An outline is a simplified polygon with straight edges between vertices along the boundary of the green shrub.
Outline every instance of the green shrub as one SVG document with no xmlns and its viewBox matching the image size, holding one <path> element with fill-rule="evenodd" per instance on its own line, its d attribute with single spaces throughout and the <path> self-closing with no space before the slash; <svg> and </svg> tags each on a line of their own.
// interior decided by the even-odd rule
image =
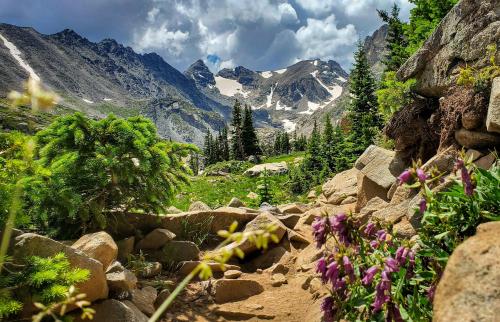
<svg viewBox="0 0 500 322">
<path fill-rule="evenodd" d="M 468 66 L 460 70 L 460 74 L 457 80 L 457 85 L 468 86 L 473 86 L 476 92 L 482 92 L 487 90 L 491 85 L 492 80 L 500 75 L 500 66 L 496 66 L 496 60 L 497 48 L 495 44 L 488 46 L 487 51 L 488 51 L 490 66 L 487 66 L 478 70 L 472 68 Z"/>
<path fill-rule="evenodd" d="M 18 300 L 17 296 L 30 296 L 33 302 L 49 305 L 64 300 L 70 287 L 85 281 L 89 278 L 90 274 L 88 270 L 77 268 L 71 268 L 70 264 L 66 257 L 62 252 L 52 257 L 44 258 L 34 256 L 27 259 L 27 263 L 21 267 L 11 265 L 7 262 L 1 276 L 0 309 L 0 319 L 19 312 L 22 308 L 22 303 Z"/>
<path fill-rule="evenodd" d="M 264 169 L 263 173 L 261 175 L 261 180 L 258 182 L 259 184 L 257 188 L 257 192 L 259 196 L 259 204 L 266 203 L 272 204 L 274 200 L 274 196 L 272 195 L 271 188 L 269 180 L 269 175 L 267 169 Z"/>
<path fill-rule="evenodd" d="M 29 212 L 39 226 L 51 235 L 62 237 L 71 237 L 83 232 L 90 228 L 104 228 L 107 223 L 106 214 L 113 209 L 134 209 L 158 213 L 164 210 L 172 199 L 181 183 L 186 183 L 188 170 L 180 159 L 196 149 L 187 145 L 165 141 L 160 139 L 152 122 L 142 117 L 133 117 L 126 119 L 119 119 L 112 115 L 96 122 L 78 113 L 73 115 L 59 118 L 46 129 L 37 133 L 36 137 L 39 146 L 37 163 L 48 170 L 45 174 L 32 177 L 27 191 L 29 208 Z"/>
<path fill-rule="evenodd" d="M 380 89 L 376 91 L 380 112 L 386 121 L 389 120 L 392 115 L 403 107 L 410 104 L 412 102 L 411 91 L 416 81 L 414 78 L 403 82 L 398 81 L 396 77 L 396 72 L 386 72 L 381 80 Z"/>
<path fill-rule="evenodd" d="M 216 163 L 212 165 L 207 166 L 204 171 L 204 174 L 207 175 L 218 172 L 222 172 L 234 174 L 242 174 L 246 170 L 252 167 L 254 165 L 250 162 L 246 161 L 231 160 L 229 161 L 225 161 Z"/>
</svg>

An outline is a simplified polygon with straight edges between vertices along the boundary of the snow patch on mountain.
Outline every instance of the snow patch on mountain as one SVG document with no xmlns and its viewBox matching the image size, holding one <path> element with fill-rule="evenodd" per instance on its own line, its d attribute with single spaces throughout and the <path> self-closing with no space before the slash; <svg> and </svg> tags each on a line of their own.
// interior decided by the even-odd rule
<svg viewBox="0 0 500 322">
<path fill-rule="evenodd" d="M 273 75 L 271 71 L 263 71 L 265 72 L 261 72 L 260 75 L 264 78 L 269 78 L 273 76 L 271 75 Z"/>
<path fill-rule="evenodd" d="M 333 85 L 331 88 L 327 86 L 317 77 L 318 71 L 315 71 L 310 74 L 318 81 L 318 82 L 322 87 L 326 89 L 331 96 L 332 97 L 328 103 L 325 104 L 327 104 L 338 98 L 342 93 L 342 87 L 338 85 Z"/>
<path fill-rule="evenodd" d="M 283 119 L 282 121 L 285 132 L 290 133 L 294 132 L 296 128 L 296 123 L 291 121 L 292 120 L 287 119 Z"/>
<path fill-rule="evenodd" d="M 84 98 L 82 98 L 83 101 L 89 104 L 94 104 L 94 101 Z"/>
<path fill-rule="evenodd" d="M 275 72 L 279 74 L 282 74 L 286 72 L 287 70 L 287 68 L 283 69 L 277 70 Z"/>
<path fill-rule="evenodd" d="M 218 88 L 219 92 L 223 95 L 232 97 L 239 93 L 245 96 L 245 94 L 243 94 L 243 89 L 242 84 L 241 84 L 235 80 L 231 79 L 229 79 L 219 76 L 215 76 L 216 85 L 214 85 Z"/>
<path fill-rule="evenodd" d="M 290 111 L 294 108 L 285 105 L 281 105 L 279 99 L 276 104 L 276 109 L 277 111 L 282 110 L 286 111 Z"/>
<path fill-rule="evenodd" d="M 276 89 L 277 84 L 277 82 L 274 87 L 272 85 L 271 90 L 271 91 L 269 95 L 266 98 L 266 107 L 269 108 L 272 106 L 272 99 L 274 91 L 275 87 Z"/>
<path fill-rule="evenodd" d="M 18 63 L 30 76 L 33 80 L 40 81 L 40 78 L 29 64 L 22 59 L 21 55 L 21 51 L 11 42 L 1 34 L 0 33 L 0 38 L 9 51 L 12 56 Z"/>
</svg>

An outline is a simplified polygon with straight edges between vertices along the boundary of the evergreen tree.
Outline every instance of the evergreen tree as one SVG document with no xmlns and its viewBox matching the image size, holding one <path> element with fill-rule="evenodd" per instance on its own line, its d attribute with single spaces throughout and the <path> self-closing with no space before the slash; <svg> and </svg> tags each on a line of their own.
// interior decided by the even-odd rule
<svg viewBox="0 0 500 322">
<path fill-rule="evenodd" d="M 243 160 L 245 155 L 244 153 L 244 149 L 242 141 L 242 125 L 241 104 L 237 99 L 233 108 L 232 122 L 231 125 L 232 128 L 231 147 L 232 158 L 236 160 Z"/>
<path fill-rule="evenodd" d="M 227 127 L 224 127 L 222 130 L 221 134 L 222 134 L 221 140 L 222 150 L 221 148 L 222 159 L 223 161 L 227 161 L 230 160 L 230 153 L 228 137 L 228 132 Z"/>
<path fill-rule="evenodd" d="M 272 203 L 274 198 L 273 197 L 271 190 L 271 186 L 269 180 L 269 175 L 267 169 L 264 169 L 263 173 L 261 174 L 262 178 L 259 182 L 259 186 L 257 188 L 260 204 L 261 204 L 265 202 L 270 204 Z"/>
<path fill-rule="evenodd" d="M 368 63 L 365 51 L 361 42 L 355 55 L 355 60 L 354 67 L 351 73 L 350 80 L 350 86 L 351 102 L 348 108 L 348 117 L 351 124 L 350 139 L 354 147 L 354 153 L 358 155 L 361 153 L 372 143 L 375 136 L 382 124 L 381 116 L 378 111 L 377 99 L 375 94 L 376 84 Z"/>
<path fill-rule="evenodd" d="M 257 156 L 261 153 L 255 129 L 253 123 L 252 111 L 250 106 L 246 105 L 244 109 L 244 114 L 241 135 L 241 139 L 243 147 L 245 157 L 252 156 Z"/>
<path fill-rule="evenodd" d="M 335 156 L 339 151 L 335 150 L 334 134 L 334 130 L 329 114 L 325 117 L 323 134 L 321 140 L 321 150 L 323 157 L 328 165 L 329 169 L 334 172 L 335 166 Z"/>
<path fill-rule="evenodd" d="M 378 14 L 384 22 L 388 24 L 388 31 L 386 41 L 386 47 L 388 51 L 384 61 L 386 67 L 386 71 L 397 71 L 407 59 L 409 56 L 407 46 L 408 48 L 408 42 L 404 34 L 405 25 L 399 18 L 400 8 L 395 2 L 390 13 L 383 10 L 378 10 Z"/>
<path fill-rule="evenodd" d="M 291 149 L 289 135 L 287 132 L 283 132 L 282 135 L 282 148 L 281 153 L 284 154 L 289 154 L 291 151 Z"/>
<path fill-rule="evenodd" d="M 315 120 L 312 133 L 309 142 L 306 153 L 305 164 L 307 170 L 312 171 L 320 171 L 324 166 L 324 159 L 322 158 L 321 147 L 321 138 L 317 124 Z"/>
<path fill-rule="evenodd" d="M 215 163 L 214 156 L 214 152 L 213 150 L 214 146 L 213 141 L 213 137 L 210 131 L 211 130 L 208 130 L 205 136 L 204 146 L 203 150 L 205 158 L 205 165 L 209 165 Z"/>
</svg>

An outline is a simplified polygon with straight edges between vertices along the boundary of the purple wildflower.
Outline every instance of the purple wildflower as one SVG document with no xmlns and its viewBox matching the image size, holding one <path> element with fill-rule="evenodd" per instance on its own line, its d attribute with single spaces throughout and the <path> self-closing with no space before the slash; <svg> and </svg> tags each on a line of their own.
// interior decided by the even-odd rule
<svg viewBox="0 0 500 322">
<path fill-rule="evenodd" d="M 422 198 L 419 203 L 419 211 L 421 214 L 425 214 L 424 213 L 427 209 L 427 202 L 425 198 Z"/>
<path fill-rule="evenodd" d="M 419 181 L 423 183 L 424 182 L 428 179 L 428 175 L 421 169 L 419 167 L 416 171 L 416 174 L 419 180 Z"/>
<path fill-rule="evenodd" d="M 315 240 L 317 244 L 317 248 L 321 248 L 322 245 L 326 242 L 327 236 L 327 220 L 326 218 L 316 217 L 312 224 L 313 234 Z"/>
<path fill-rule="evenodd" d="M 316 270 L 317 273 L 321 273 L 323 282 L 326 282 L 327 280 L 326 275 L 327 267 L 327 263 L 324 257 L 323 257 L 319 259 L 317 263 Z"/>
<path fill-rule="evenodd" d="M 466 195 L 470 196 L 473 195 L 474 191 L 474 186 L 473 186 L 470 174 L 463 160 L 462 159 L 458 159 L 455 163 L 455 167 L 454 168 L 455 172 L 460 170 L 461 174 L 461 177 Z"/>
<path fill-rule="evenodd" d="M 333 321 L 334 311 L 334 301 L 332 297 L 330 296 L 324 298 L 321 304 L 321 310 L 323 313 L 325 322 L 329 322 Z"/>
<path fill-rule="evenodd" d="M 334 261 L 328 265 L 327 268 L 325 276 L 325 279 L 330 281 L 333 285 L 335 285 L 339 275 L 339 269 L 337 263 Z"/>
<path fill-rule="evenodd" d="M 368 236 L 372 236 L 375 231 L 376 227 L 374 223 L 370 222 L 371 223 L 368 223 L 364 231 L 364 233 Z"/>
<path fill-rule="evenodd" d="M 378 240 L 383 242 L 384 241 L 385 241 L 387 236 L 387 232 L 384 230 L 381 230 L 377 231 L 376 235 Z"/>
<path fill-rule="evenodd" d="M 436 289 L 436 285 L 433 285 L 428 289 L 427 294 L 427 298 L 431 301 L 433 301 L 435 294 Z"/>
<path fill-rule="evenodd" d="M 388 274 L 389 273 L 395 272 L 399 270 L 399 266 L 397 261 L 391 257 L 387 257 L 385 261 L 384 272 L 385 270 Z"/>
<path fill-rule="evenodd" d="M 401 266 L 405 264 L 408 256 L 409 250 L 408 248 L 401 246 L 396 251 L 395 259 L 400 266 L 401 264 Z"/>
<path fill-rule="evenodd" d="M 343 213 L 341 213 L 337 215 L 330 218 L 330 224 L 332 232 L 333 232 L 337 233 L 340 242 L 347 244 L 349 243 L 349 242 L 347 234 L 347 229 L 345 225 L 345 223 L 347 220 L 347 215 Z"/>
<path fill-rule="evenodd" d="M 345 274 L 349 276 L 350 282 L 353 282 L 354 280 L 355 279 L 353 266 L 348 257 L 344 255 L 343 258 L 343 263 Z"/>
<path fill-rule="evenodd" d="M 374 240 L 370 241 L 370 246 L 374 249 L 378 248 L 380 244 L 381 243 L 377 240 Z"/>
<path fill-rule="evenodd" d="M 378 312 L 385 303 L 389 302 L 390 298 L 389 293 L 390 295 L 391 283 L 391 282 L 387 274 L 389 274 L 387 272 L 383 271 L 381 277 L 382 275 L 382 279 L 376 287 L 376 296 L 373 304 L 372 305 L 374 312 Z"/>
<path fill-rule="evenodd" d="M 370 285 L 373 281 L 374 277 L 379 270 L 379 267 L 375 266 L 373 266 L 366 270 L 366 271 L 364 276 L 362 280 L 362 283 L 365 285 Z"/>
<path fill-rule="evenodd" d="M 411 178 L 411 171 L 407 169 L 403 173 L 402 172 L 398 178 L 399 182 L 399 185 L 401 185 L 408 182 Z"/>
</svg>

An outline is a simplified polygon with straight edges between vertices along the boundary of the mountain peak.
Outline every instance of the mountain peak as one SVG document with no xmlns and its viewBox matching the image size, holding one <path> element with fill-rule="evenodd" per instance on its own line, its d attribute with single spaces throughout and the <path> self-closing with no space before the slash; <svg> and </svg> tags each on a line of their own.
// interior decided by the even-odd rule
<svg viewBox="0 0 500 322">
<path fill-rule="evenodd" d="M 184 73 L 187 77 L 194 80 L 197 86 L 206 87 L 210 84 L 211 85 L 216 85 L 215 79 L 213 74 L 206 65 L 203 60 L 199 59 L 189 66 L 187 70 Z"/>
</svg>

